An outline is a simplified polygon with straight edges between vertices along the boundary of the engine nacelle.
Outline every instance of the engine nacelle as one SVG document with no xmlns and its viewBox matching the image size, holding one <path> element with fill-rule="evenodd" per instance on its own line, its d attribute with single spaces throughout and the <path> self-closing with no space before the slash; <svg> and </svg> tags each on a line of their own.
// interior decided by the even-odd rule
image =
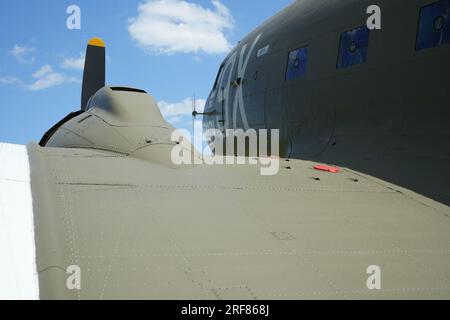
<svg viewBox="0 0 450 320">
<path fill-rule="evenodd" d="M 175 143 L 170 140 L 174 128 L 165 121 L 154 98 L 142 90 L 124 87 L 103 87 L 89 101 L 86 111 L 75 114 L 58 125 L 41 145 L 48 147 L 83 148 L 89 148 L 114 152 L 126 155 L 130 155 L 147 160 L 155 160 L 155 155 L 159 160 L 170 161 L 170 151 Z M 146 151 L 149 147 L 153 147 L 151 152 Z"/>
</svg>

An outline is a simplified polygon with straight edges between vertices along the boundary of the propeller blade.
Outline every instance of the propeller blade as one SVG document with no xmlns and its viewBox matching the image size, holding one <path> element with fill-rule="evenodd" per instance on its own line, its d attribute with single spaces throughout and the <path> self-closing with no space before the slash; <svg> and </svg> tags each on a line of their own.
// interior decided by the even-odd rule
<svg viewBox="0 0 450 320">
<path fill-rule="evenodd" d="M 102 39 L 96 38 L 92 38 L 89 42 L 87 47 L 83 78 L 82 91 L 81 104 L 81 108 L 84 112 L 87 108 L 87 105 L 89 100 L 97 91 L 105 86 L 105 44 Z"/>
</svg>

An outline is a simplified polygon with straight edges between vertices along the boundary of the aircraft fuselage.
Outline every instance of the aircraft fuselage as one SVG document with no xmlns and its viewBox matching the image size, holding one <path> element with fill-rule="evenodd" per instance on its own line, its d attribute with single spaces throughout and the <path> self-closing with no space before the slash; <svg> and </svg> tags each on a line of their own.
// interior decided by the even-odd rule
<svg viewBox="0 0 450 320">
<path fill-rule="evenodd" d="M 367 9 L 373 1 L 349 0 L 342 1 L 320 0 L 297 1 L 248 35 L 234 48 L 221 65 L 218 76 L 206 105 L 204 129 L 275 129 L 280 129 L 280 156 L 331 163 L 347 167 L 408 188 L 447 204 L 450 204 L 450 170 L 446 165 L 450 156 L 449 76 L 444 70 L 450 70 L 450 16 L 450 1 L 421 0 L 377 1 L 381 11 L 381 30 L 369 30 Z"/>
</svg>

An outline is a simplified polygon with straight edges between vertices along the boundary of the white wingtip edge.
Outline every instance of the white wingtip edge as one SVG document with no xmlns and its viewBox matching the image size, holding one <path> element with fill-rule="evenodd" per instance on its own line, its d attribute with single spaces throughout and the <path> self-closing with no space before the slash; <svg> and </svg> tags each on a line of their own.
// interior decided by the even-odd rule
<svg viewBox="0 0 450 320">
<path fill-rule="evenodd" d="M 26 146 L 0 143 L 0 300 L 39 300 L 39 288 L 38 275 L 36 267 L 36 256 L 34 230 L 34 222 L 30 175 L 30 168 L 27 150 Z"/>
</svg>

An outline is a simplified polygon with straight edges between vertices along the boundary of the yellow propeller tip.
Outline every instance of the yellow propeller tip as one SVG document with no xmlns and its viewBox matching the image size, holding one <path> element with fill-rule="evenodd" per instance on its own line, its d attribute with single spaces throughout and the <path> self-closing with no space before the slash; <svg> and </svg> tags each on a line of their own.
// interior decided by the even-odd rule
<svg viewBox="0 0 450 320">
<path fill-rule="evenodd" d="M 105 47 L 105 44 L 103 40 L 99 38 L 91 38 L 93 39 L 89 40 L 88 45 L 93 46 L 101 47 Z"/>
</svg>

